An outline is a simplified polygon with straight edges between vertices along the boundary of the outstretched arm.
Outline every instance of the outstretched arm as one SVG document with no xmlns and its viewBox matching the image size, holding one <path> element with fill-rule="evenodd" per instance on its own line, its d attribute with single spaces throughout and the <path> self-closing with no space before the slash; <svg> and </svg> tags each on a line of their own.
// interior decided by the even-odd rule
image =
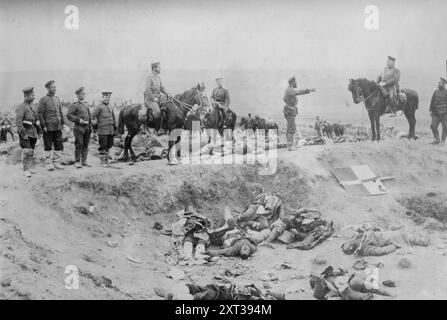
<svg viewBox="0 0 447 320">
<path fill-rule="evenodd" d="M 294 92 L 295 95 L 302 95 L 309 94 L 311 92 L 315 92 L 315 89 L 305 89 L 303 90 L 295 89 Z"/>
</svg>

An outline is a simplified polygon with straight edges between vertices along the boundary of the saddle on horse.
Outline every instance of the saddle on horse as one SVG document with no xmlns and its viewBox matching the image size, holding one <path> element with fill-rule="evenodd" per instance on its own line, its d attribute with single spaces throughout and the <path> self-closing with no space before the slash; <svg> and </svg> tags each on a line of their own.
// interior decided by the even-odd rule
<svg viewBox="0 0 447 320">
<path fill-rule="evenodd" d="M 384 87 L 380 86 L 381 91 L 385 98 L 387 106 L 386 107 L 385 113 L 390 113 L 395 114 L 399 106 L 405 104 L 407 100 L 406 94 L 396 86 L 394 86 Z"/>
</svg>

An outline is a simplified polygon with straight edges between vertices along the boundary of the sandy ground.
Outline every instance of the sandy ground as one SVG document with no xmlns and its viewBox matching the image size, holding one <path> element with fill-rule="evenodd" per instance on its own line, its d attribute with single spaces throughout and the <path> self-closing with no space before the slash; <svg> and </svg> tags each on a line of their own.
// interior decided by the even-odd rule
<svg viewBox="0 0 447 320">
<path fill-rule="evenodd" d="M 259 176 L 255 166 L 241 165 L 194 165 L 166 166 L 166 160 L 140 162 L 133 166 L 118 164 L 119 169 L 98 168 L 99 162 L 93 150 L 90 162 L 95 167 L 80 170 L 68 165 L 65 170 L 48 173 L 40 164 L 30 181 L 22 176 L 21 167 L 6 155 L 0 157 L 0 299 L 160 299 L 152 288 L 160 286 L 174 291 L 190 281 L 199 284 L 218 283 L 215 278 L 227 270 L 241 274 L 229 280 L 239 284 L 251 283 L 285 293 L 287 299 L 313 299 L 308 276 L 313 272 L 320 272 L 329 265 L 353 271 L 354 257 L 345 255 L 339 248 L 348 234 L 346 227 L 368 222 L 385 229 L 398 228 L 410 232 L 416 231 L 426 233 L 433 240 L 429 247 L 415 247 L 406 257 L 413 263 L 409 269 L 398 268 L 398 262 L 403 256 L 395 253 L 382 257 L 366 257 L 367 261 L 384 265 L 379 271 L 380 282 L 391 279 L 396 282 L 397 287 L 388 289 L 398 299 L 447 299 L 447 236 L 444 232 L 425 229 L 408 218 L 406 210 L 396 201 L 405 196 L 418 196 L 433 192 L 447 192 L 447 147 L 432 147 L 425 138 L 417 141 L 389 140 L 378 143 L 367 142 L 305 147 L 294 151 L 278 150 L 278 169 L 275 175 Z M 280 243 L 274 243 L 274 249 L 262 247 L 248 260 L 222 258 L 214 265 L 174 266 L 185 273 L 184 279 L 176 280 L 166 277 L 173 267 L 165 262 L 165 255 L 170 247 L 170 238 L 152 227 L 156 221 L 169 228 L 174 219 L 174 212 L 190 201 L 209 216 L 215 225 L 221 224 L 224 205 L 228 204 L 237 209 L 243 208 L 251 191 L 262 185 L 266 191 L 278 192 L 287 208 L 317 206 L 326 218 L 333 220 L 336 227 L 335 236 L 310 251 L 288 250 Z M 348 194 L 339 186 L 329 171 L 331 167 L 366 164 L 381 176 L 395 176 L 394 180 L 385 183 L 390 191 L 388 195 L 373 197 L 361 197 Z M 66 269 L 71 264 L 79 269 L 79 289 L 70 290 L 65 287 Z M 263 281 L 264 272 L 271 272 L 279 279 L 275 281 Z M 94 207 L 93 213 L 84 214 L 78 207 Z M 278 265 L 284 262 L 290 263 L 292 269 L 279 269 Z M 325 264 L 317 264 L 313 261 L 317 256 Z"/>
</svg>

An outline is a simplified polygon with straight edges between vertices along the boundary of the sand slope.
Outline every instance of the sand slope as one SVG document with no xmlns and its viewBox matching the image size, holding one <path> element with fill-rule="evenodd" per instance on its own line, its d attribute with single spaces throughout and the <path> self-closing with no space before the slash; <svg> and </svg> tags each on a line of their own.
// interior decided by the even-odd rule
<svg viewBox="0 0 447 320">
<path fill-rule="evenodd" d="M 447 148 L 428 146 L 428 139 L 411 142 L 400 140 L 388 140 L 380 143 L 367 142 L 308 147 L 294 151 L 278 150 L 279 164 L 277 174 L 269 176 L 259 176 L 255 167 L 244 165 L 184 165 L 173 167 L 167 166 L 165 160 L 138 163 L 134 166 L 119 164 L 120 169 L 105 169 L 96 167 L 78 170 L 71 166 L 62 171 L 50 173 L 39 167 L 30 181 L 22 177 L 20 165 L 6 163 L 6 156 L 0 156 L 0 298 L 5 299 L 159 299 L 152 289 L 157 286 L 175 288 L 187 282 L 207 283 L 227 269 L 242 270 L 242 275 L 232 280 L 238 283 L 254 283 L 262 287 L 263 283 L 259 275 L 266 271 L 274 272 L 280 280 L 268 283 L 273 289 L 284 292 L 289 299 L 312 298 L 307 278 L 311 272 L 320 272 L 327 264 L 352 270 L 353 257 L 344 255 L 340 248 L 344 236 L 348 236 L 347 226 L 368 222 L 383 228 L 400 228 L 428 233 L 434 241 L 429 248 L 416 248 L 407 256 L 413 264 L 410 269 L 402 270 L 396 267 L 401 255 L 394 253 L 384 257 L 365 258 L 372 262 L 381 262 L 385 265 L 380 271 L 380 281 L 391 279 L 397 283 L 397 287 L 389 290 L 399 298 L 447 299 L 447 255 L 447 236 L 441 231 L 424 230 L 406 216 L 406 210 L 396 200 L 404 196 L 423 195 L 429 192 L 447 192 Z M 170 248 L 169 238 L 152 228 L 155 221 L 168 228 L 174 217 L 173 213 L 189 201 L 208 214 L 215 225 L 220 223 L 224 205 L 228 204 L 237 209 L 242 209 L 250 192 L 260 186 L 279 194 L 288 209 L 303 206 L 316 206 L 336 224 L 336 236 L 310 251 L 287 250 L 284 245 L 275 244 L 275 249 L 261 247 L 250 260 L 222 259 L 214 266 L 190 266 L 180 267 L 186 274 L 185 280 L 175 281 L 166 277 L 171 267 L 164 260 L 164 255 Z M 395 179 L 386 183 L 391 194 L 378 197 L 358 197 L 347 194 L 330 174 L 330 167 L 367 163 L 380 176 L 394 175 Z M 74 264 L 80 271 L 79 290 L 65 289 L 65 267 Z M 278 270 L 274 267 L 285 260 L 292 265 L 292 269 Z M 324 265 L 316 265 L 311 261 L 316 257 L 322 257 L 328 262 Z M 84 214 L 79 207 L 87 208 L 94 206 L 93 213 Z M 92 157 L 91 163 L 97 167 L 98 160 Z"/>
</svg>

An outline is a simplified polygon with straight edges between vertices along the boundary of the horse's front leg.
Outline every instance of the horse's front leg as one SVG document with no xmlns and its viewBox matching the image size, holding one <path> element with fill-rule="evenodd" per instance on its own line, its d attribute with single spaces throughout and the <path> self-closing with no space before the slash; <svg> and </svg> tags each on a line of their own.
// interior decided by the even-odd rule
<svg viewBox="0 0 447 320">
<path fill-rule="evenodd" d="M 376 136 L 375 125 L 374 113 L 370 111 L 369 113 L 368 111 L 368 115 L 370 120 L 372 136 L 372 141 L 375 141 L 376 140 Z"/>
<path fill-rule="evenodd" d="M 180 163 L 181 161 L 181 136 L 178 136 L 176 142 L 176 144 L 178 147 L 176 154 L 177 161 L 178 159 Z"/>
<path fill-rule="evenodd" d="M 377 137 L 377 141 L 380 141 L 381 137 L 380 132 L 380 116 L 378 112 L 376 112 L 375 115 L 376 131 Z"/>
<path fill-rule="evenodd" d="M 127 162 L 128 161 L 128 157 L 129 143 L 130 131 L 129 131 L 126 136 L 124 142 L 124 148 L 123 161 Z M 130 142 L 131 144 L 131 141 Z"/>
<path fill-rule="evenodd" d="M 136 156 L 132 148 L 132 141 L 134 137 L 138 134 L 139 130 L 139 129 L 136 130 L 131 132 L 130 135 L 131 133 L 129 140 L 129 148 L 131 156 L 132 161 L 135 162 L 136 162 Z"/>
</svg>

